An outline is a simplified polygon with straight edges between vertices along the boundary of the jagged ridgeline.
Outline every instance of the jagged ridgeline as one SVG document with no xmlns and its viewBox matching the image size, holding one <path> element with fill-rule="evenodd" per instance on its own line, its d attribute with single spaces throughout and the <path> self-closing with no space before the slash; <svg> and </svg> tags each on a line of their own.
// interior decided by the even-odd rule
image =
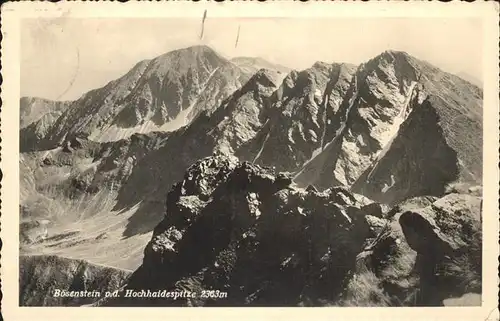
<svg viewBox="0 0 500 321">
<path fill-rule="evenodd" d="M 21 305 L 126 305 L 317 306 L 330 305 L 351 306 L 438 305 L 476 302 L 481 282 L 482 89 L 403 52 L 387 51 L 361 65 L 318 62 L 300 72 L 256 58 L 240 57 L 229 60 L 204 45 L 169 52 L 152 60 L 142 61 L 122 77 L 71 102 L 54 102 L 37 98 L 21 98 L 20 142 L 21 208 L 21 270 L 38 275 L 32 265 L 62 262 L 64 269 L 76 265 L 70 260 L 83 260 L 106 268 L 95 268 L 91 278 L 98 278 L 101 270 L 122 282 L 109 288 L 133 291 L 189 291 L 216 290 L 229 294 L 224 298 L 122 298 L 70 301 L 44 299 L 52 289 L 50 281 L 26 284 L 27 277 L 21 278 Z M 60 287 L 70 288 L 74 272 L 68 272 L 64 278 L 56 277 Z M 65 260 L 49 259 L 40 254 L 53 255 Z M 435 268 L 444 272 L 434 276 Z"/>
</svg>

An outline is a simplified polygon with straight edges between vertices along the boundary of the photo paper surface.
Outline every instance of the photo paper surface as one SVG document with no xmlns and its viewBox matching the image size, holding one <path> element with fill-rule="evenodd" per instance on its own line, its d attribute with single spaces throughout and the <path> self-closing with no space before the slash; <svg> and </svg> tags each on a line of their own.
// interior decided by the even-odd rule
<svg viewBox="0 0 500 321">
<path fill-rule="evenodd" d="M 2 173 L 2 270 L 3 314 L 17 320 L 46 319 L 201 318 L 295 319 L 306 318 L 372 319 L 375 313 L 383 319 L 497 320 L 498 249 L 498 5 L 484 4 L 274 2 L 270 3 L 157 3 L 11 3 L 2 7 Z"/>
</svg>

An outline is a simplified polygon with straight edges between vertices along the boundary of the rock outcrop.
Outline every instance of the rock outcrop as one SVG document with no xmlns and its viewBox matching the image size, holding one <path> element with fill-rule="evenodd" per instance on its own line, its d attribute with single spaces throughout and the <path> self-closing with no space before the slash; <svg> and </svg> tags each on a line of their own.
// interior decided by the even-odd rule
<svg viewBox="0 0 500 321">
<path fill-rule="evenodd" d="M 286 305 L 316 305 L 333 301 L 342 290 L 343 281 L 355 264 L 355 259 L 370 231 L 369 227 L 360 209 L 366 202 L 360 202 L 358 197 L 341 188 L 333 188 L 324 192 L 307 191 L 294 187 L 290 176 L 275 173 L 270 169 L 222 156 L 216 156 L 200 160 L 189 168 L 182 181 L 176 184 L 167 197 L 167 212 L 164 219 L 155 229 L 152 239 L 146 247 L 143 265 L 135 272 L 125 289 L 176 290 L 188 290 L 200 293 L 204 290 L 216 289 L 230 293 L 229 297 L 221 299 L 200 298 L 174 301 L 167 299 L 126 300 L 109 304 L 156 305 L 223 305 L 275 306 Z"/>
<path fill-rule="evenodd" d="M 481 198 L 474 195 L 451 193 L 441 198 L 421 197 L 409 199 L 390 209 L 341 187 L 335 187 L 319 192 L 312 188 L 302 189 L 293 184 L 291 175 L 239 160 L 232 156 L 219 155 L 201 159 L 193 164 L 167 195 L 165 216 L 155 229 L 145 249 L 142 265 L 131 275 L 127 272 L 68 259 L 41 256 L 23 257 L 21 267 L 21 305 L 166 306 L 435 306 L 454 304 L 472 305 L 481 291 Z M 57 288 L 70 291 L 119 291 L 118 297 L 57 298 L 50 294 Z M 197 297 L 166 298 L 126 296 L 127 291 L 195 292 Z M 39 272 L 50 267 L 51 271 L 43 276 Z"/>
<path fill-rule="evenodd" d="M 156 226 L 152 237 L 145 249 L 143 262 L 123 287 L 123 291 L 172 291 L 198 293 L 197 297 L 172 299 L 159 296 L 143 298 L 123 296 L 101 302 L 107 306 L 406 306 L 439 306 L 450 300 L 481 293 L 481 257 L 480 198 L 471 195 L 451 193 L 439 199 L 432 197 L 421 197 L 405 200 L 391 210 L 338 186 L 321 192 L 296 187 L 289 175 L 223 155 L 201 159 L 189 168 L 181 181 L 174 185 L 167 197 L 165 218 Z M 200 297 L 202 291 L 211 291 L 214 296 Z"/>
</svg>

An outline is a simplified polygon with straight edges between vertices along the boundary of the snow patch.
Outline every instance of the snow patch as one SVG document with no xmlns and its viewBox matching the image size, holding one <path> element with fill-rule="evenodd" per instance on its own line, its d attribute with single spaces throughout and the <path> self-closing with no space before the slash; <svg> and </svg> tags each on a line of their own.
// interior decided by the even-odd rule
<svg viewBox="0 0 500 321">
<path fill-rule="evenodd" d="M 350 223 L 352 223 L 352 219 L 348 216 L 344 208 L 341 207 L 336 204 L 333 204 L 339 211 L 348 221 Z"/>
<path fill-rule="evenodd" d="M 301 138 L 305 141 L 306 141 L 304 133 L 303 129 L 304 130 L 302 123 L 299 122 L 298 124 L 298 128 Z"/>
<path fill-rule="evenodd" d="M 295 144 L 295 142 L 292 136 L 293 134 L 293 128 L 289 128 L 288 133 L 288 139 L 291 143 Z"/>
<path fill-rule="evenodd" d="M 254 162 L 260 157 L 265 145 L 269 138 L 272 128 L 270 128 L 264 140 L 264 141 L 252 163 L 256 163 Z M 264 125 L 264 126 L 268 123 L 269 119 L 268 119 Z"/>
<path fill-rule="evenodd" d="M 315 132 L 311 129 L 307 131 L 309 132 L 309 133 L 313 142 L 317 142 L 317 136 Z"/>
<path fill-rule="evenodd" d="M 290 262 L 295 255 L 293 253 L 292 255 L 284 260 L 281 264 L 282 267 L 286 267 Z"/>
<path fill-rule="evenodd" d="M 358 142 L 360 146 L 366 146 L 366 143 L 365 143 L 362 135 L 360 134 L 358 134 L 357 139 Z"/>
<path fill-rule="evenodd" d="M 390 185 L 387 185 L 385 182 L 384 186 L 381 191 L 383 192 L 381 193 L 385 193 L 391 188 L 395 185 L 395 179 L 394 175 L 391 175 L 391 181 Z"/>
</svg>

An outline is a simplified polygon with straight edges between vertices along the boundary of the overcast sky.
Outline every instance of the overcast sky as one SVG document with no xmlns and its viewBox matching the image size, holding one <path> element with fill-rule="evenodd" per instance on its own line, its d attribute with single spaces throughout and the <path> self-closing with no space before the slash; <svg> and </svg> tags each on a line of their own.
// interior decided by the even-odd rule
<svg viewBox="0 0 500 321">
<path fill-rule="evenodd" d="M 454 73 L 466 73 L 477 79 L 482 79 L 482 28 L 480 20 L 457 18 L 444 19 L 430 18 L 397 19 L 393 18 L 277 19 L 239 19 L 217 18 L 212 19 L 208 16 L 205 23 L 205 35 L 203 40 L 199 40 L 201 19 L 79 19 L 71 18 L 23 20 L 21 31 L 21 96 L 34 96 L 62 100 L 76 99 L 89 90 L 100 87 L 124 74 L 138 61 L 152 58 L 172 50 L 198 44 L 207 44 L 226 57 L 245 56 L 259 56 L 273 62 L 297 69 L 307 68 L 316 61 L 361 63 L 388 49 L 403 50 L 416 57 L 427 61 L 446 71 Z M 237 49 L 235 43 L 238 26 L 242 26 Z"/>
</svg>

